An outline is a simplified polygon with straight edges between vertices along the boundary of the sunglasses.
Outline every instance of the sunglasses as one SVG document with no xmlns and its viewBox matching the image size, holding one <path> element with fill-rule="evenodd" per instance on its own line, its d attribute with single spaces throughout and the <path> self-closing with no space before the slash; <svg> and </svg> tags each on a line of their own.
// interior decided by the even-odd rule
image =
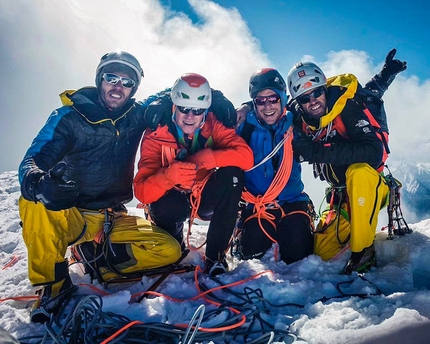
<svg viewBox="0 0 430 344">
<path fill-rule="evenodd" d="M 182 113 L 187 114 L 191 111 L 193 115 L 198 116 L 203 114 L 207 109 L 201 108 L 195 108 L 187 107 L 177 106 L 177 109 Z"/>
<path fill-rule="evenodd" d="M 301 105 L 306 104 L 310 102 L 311 97 L 315 99 L 316 99 L 322 95 L 325 91 L 325 87 L 321 87 L 316 89 L 312 92 L 311 93 L 298 98 L 297 100 Z"/>
<path fill-rule="evenodd" d="M 135 87 L 136 84 L 134 80 L 130 78 L 126 77 L 122 77 L 112 73 L 104 73 L 102 76 L 103 79 L 108 83 L 114 85 L 121 81 L 121 83 L 124 88 L 131 88 Z"/>
<path fill-rule="evenodd" d="M 254 101 L 257 106 L 261 106 L 265 105 L 267 101 L 271 104 L 275 104 L 280 102 L 280 96 L 277 94 L 273 95 L 272 95 L 264 97 L 256 97 L 254 100 Z"/>
</svg>

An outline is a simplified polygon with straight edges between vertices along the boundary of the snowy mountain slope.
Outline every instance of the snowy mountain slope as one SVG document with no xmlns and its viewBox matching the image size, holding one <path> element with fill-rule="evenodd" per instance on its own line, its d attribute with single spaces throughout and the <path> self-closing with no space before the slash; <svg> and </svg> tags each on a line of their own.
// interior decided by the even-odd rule
<svg viewBox="0 0 430 344">
<path fill-rule="evenodd" d="M 395 177 L 403 184 L 401 191 L 403 206 L 411 215 L 413 221 L 424 219 L 430 217 L 430 163 L 420 163 L 414 164 L 403 161 L 390 162 L 390 169 Z"/>
<path fill-rule="evenodd" d="M 270 343 L 269 337 L 257 342 L 263 332 L 259 327 L 264 319 L 265 332 L 278 333 L 284 331 L 299 337 L 285 335 L 280 342 L 332 343 L 427 343 L 430 333 L 430 218 L 415 224 L 409 224 L 414 233 L 392 240 L 386 240 L 386 233 L 378 232 L 376 244 L 378 266 L 361 278 L 356 275 L 346 276 L 339 274 L 348 258 L 348 253 L 331 262 L 325 262 L 314 255 L 290 265 L 275 261 L 273 249 L 261 260 L 239 261 L 235 258 L 229 258 L 230 271 L 219 278 L 222 284 L 239 283 L 234 286 L 229 286 L 229 290 L 246 295 L 260 295 L 249 299 L 252 304 L 242 308 L 236 306 L 248 321 L 238 329 L 246 328 L 254 318 L 256 334 L 249 336 L 256 343 Z M 16 172 L 6 172 L 0 175 L 0 255 L 0 326 L 18 338 L 45 334 L 46 330 L 43 325 L 29 323 L 28 303 L 34 295 L 35 288 L 31 287 L 26 275 L 26 249 L 21 237 L 17 204 L 20 193 Z M 204 304 L 206 316 L 218 308 L 201 295 L 192 272 L 169 276 L 159 287 L 157 291 L 169 297 L 157 296 L 144 299 L 139 303 L 131 302 L 153 282 L 153 278 L 143 277 L 141 282 L 111 286 L 107 290 L 97 283 L 93 284 L 105 294 L 85 286 L 90 282 L 87 275 L 82 275 L 80 265 L 75 265 L 70 268 L 72 280 L 80 286 L 80 294 L 97 294 L 102 296 L 104 312 L 110 311 L 144 323 L 167 324 L 188 324 L 195 312 Z M 224 326 L 228 321 L 238 322 L 232 313 L 223 312 L 204 319 L 201 326 L 207 328 Z M 204 242 L 206 225 L 195 225 L 192 229 L 191 243 L 195 245 Z M 237 295 L 217 289 L 214 294 L 228 303 L 243 301 Z M 219 283 L 197 273 L 198 283 L 204 283 L 209 288 L 220 288 Z M 223 343 L 219 334 L 210 332 L 204 343 Z M 200 252 L 192 252 L 185 260 L 197 264 L 202 264 Z M 231 343 L 244 343 L 244 337 L 233 338 L 228 330 L 224 332 Z M 24 301 L 17 301 L 10 298 L 28 296 Z M 18 257 L 9 267 L 12 257 Z M 46 342 L 53 343 L 48 335 Z M 182 339 L 179 335 L 175 343 Z M 40 338 L 32 342 L 42 342 Z M 138 209 L 129 209 L 137 213 Z"/>
</svg>

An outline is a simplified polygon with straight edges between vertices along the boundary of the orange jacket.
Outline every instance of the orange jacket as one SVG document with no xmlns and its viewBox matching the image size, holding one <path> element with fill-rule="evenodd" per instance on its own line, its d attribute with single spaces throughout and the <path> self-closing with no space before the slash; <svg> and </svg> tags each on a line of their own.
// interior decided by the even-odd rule
<svg viewBox="0 0 430 344">
<path fill-rule="evenodd" d="M 134 189 L 135 195 L 139 201 L 145 204 L 149 204 L 157 200 L 161 197 L 169 190 L 175 187 L 165 176 L 165 172 L 182 147 L 167 126 L 159 127 L 154 131 L 147 129 L 141 143 L 140 159 L 138 165 L 138 171 L 134 181 Z M 208 113 L 206 120 L 200 132 L 201 136 L 208 140 L 203 148 L 195 154 L 189 156 L 183 161 L 191 161 L 199 165 L 198 157 L 201 156 L 205 160 L 211 160 L 218 167 L 235 166 L 245 170 L 250 169 L 253 165 L 253 155 L 252 151 L 244 140 L 236 133 L 235 129 L 225 127 L 212 113 Z M 197 176 L 196 180 L 200 180 L 211 171 L 204 170 L 198 170 Z M 205 155 L 198 155 L 203 150 L 208 150 Z"/>
</svg>

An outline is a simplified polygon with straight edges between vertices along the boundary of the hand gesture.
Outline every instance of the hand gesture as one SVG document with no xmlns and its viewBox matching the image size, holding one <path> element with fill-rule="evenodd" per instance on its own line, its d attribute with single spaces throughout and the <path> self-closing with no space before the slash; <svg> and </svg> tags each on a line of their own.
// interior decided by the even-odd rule
<svg viewBox="0 0 430 344">
<path fill-rule="evenodd" d="M 151 130 L 155 130 L 159 125 L 163 126 L 170 122 L 172 117 L 172 108 L 173 104 L 169 96 L 162 96 L 149 104 L 145 111 L 144 118 L 145 123 Z"/>
<path fill-rule="evenodd" d="M 380 73 L 381 77 L 385 80 L 388 80 L 393 76 L 407 69 L 407 62 L 405 61 L 401 61 L 397 59 L 393 59 L 396 53 L 396 49 L 393 49 L 387 54 L 384 65 Z"/>
<path fill-rule="evenodd" d="M 36 198 L 49 210 L 56 211 L 73 207 L 78 195 L 78 191 L 75 181 L 68 181 L 63 177 L 67 169 L 67 164 L 64 162 L 59 162 L 44 175 L 39 180 L 35 189 Z"/>
<path fill-rule="evenodd" d="M 186 189 L 191 189 L 196 179 L 197 169 L 194 163 L 178 161 L 173 161 L 171 165 L 165 170 L 165 176 L 171 183 L 175 185 L 179 185 Z"/>
</svg>

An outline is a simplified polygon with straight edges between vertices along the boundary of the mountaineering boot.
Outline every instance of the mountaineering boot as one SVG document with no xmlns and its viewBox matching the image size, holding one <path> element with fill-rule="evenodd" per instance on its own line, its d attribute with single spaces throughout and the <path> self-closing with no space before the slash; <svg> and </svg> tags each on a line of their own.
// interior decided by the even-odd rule
<svg viewBox="0 0 430 344">
<path fill-rule="evenodd" d="M 228 265 L 225 259 L 225 258 L 221 260 L 218 261 L 214 261 L 208 258 L 206 258 L 206 266 L 204 272 L 204 273 L 210 275 L 208 276 L 213 277 L 224 273 L 228 271 Z"/>
<path fill-rule="evenodd" d="M 375 248 L 374 243 L 372 245 L 364 249 L 360 252 L 352 252 L 351 256 L 346 265 L 344 272 L 345 274 L 350 275 L 354 271 L 359 273 L 363 273 L 369 271 L 371 267 L 376 266 L 376 261 Z"/>
<path fill-rule="evenodd" d="M 31 322 L 40 323 L 44 323 L 50 320 L 51 314 L 56 315 L 59 311 L 63 305 L 64 301 L 68 299 L 74 291 L 75 291 L 79 288 L 72 283 L 69 274 L 65 279 L 59 282 L 46 286 L 36 292 L 40 295 L 39 296 L 34 305 L 30 313 L 30 318 Z"/>
</svg>

